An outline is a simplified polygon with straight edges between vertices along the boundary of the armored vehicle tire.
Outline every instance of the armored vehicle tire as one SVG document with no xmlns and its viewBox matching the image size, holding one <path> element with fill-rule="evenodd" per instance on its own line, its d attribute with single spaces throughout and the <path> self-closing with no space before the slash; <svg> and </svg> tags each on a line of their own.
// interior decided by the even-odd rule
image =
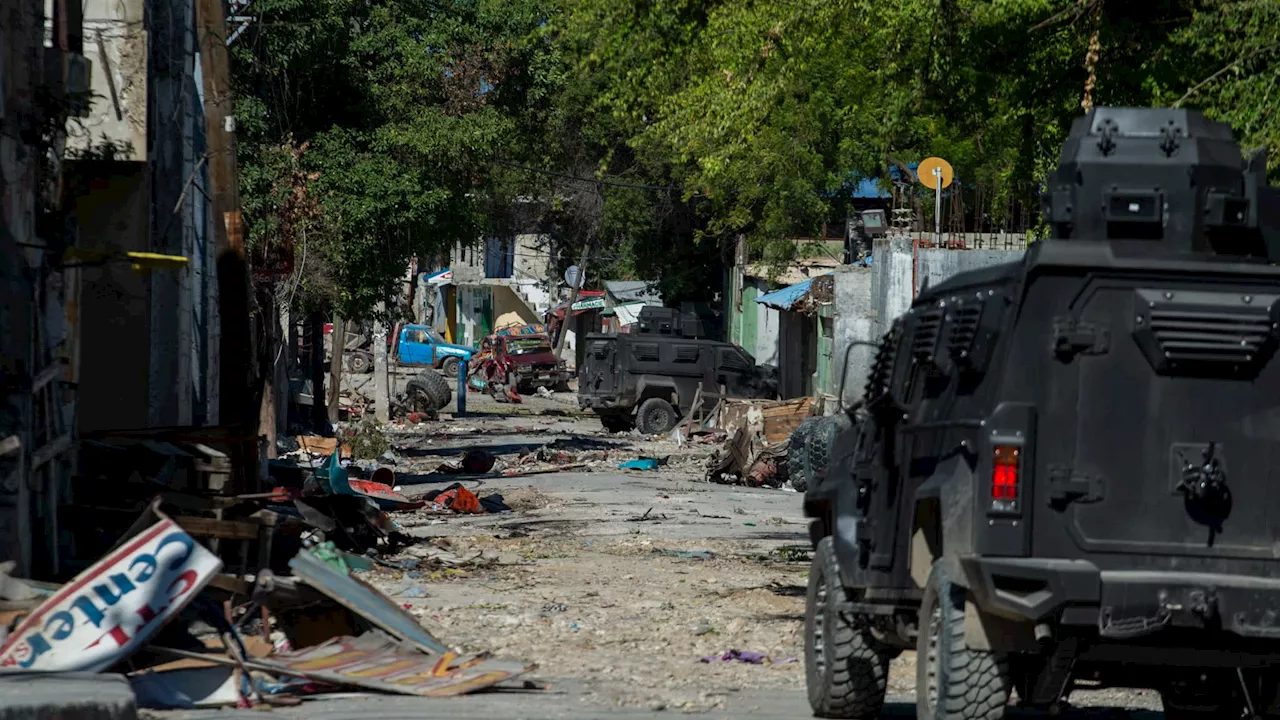
<svg viewBox="0 0 1280 720">
<path fill-rule="evenodd" d="M 459 358 L 455 356 L 449 356 L 442 360 L 440 368 L 444 375 L 449 378 L 457 378 L 460 364 Z"/>
<path fill-rule="evenodd" d="M 425 372 L 410 380 L 406 386 L 406 394 L 409 398 L 411 406 L 417 411 L 440 410 L 452 401 L 452 392 L 447 381 L 440 374 L 433 372 Z"/>
<path fill-rule="evenodd" d="M 630 431 L 634 426 L 634 420 L 629 414 L 623 413 L 604 413 L 599 415 L 603 428 L 609 432 L 615 433 Z"/>
<path fill-rule="evenodd" d="M 810 417 L 804 419 L 791 433 L 788 444 L 788 475 L 794 489 L 801 492 L 807 489 L 810 475 L 809 466 L 809 438 L 822 418 L 818 417 Z"/>
<path fill-rule="evenodd" d="M 369 354 L 362 351 L 353 351 L 348 361 L 348 366 L 351 372 L 355 374 L 366 374 L 372 371 L 372 358 Z"/>
<path fill-rule="evenodd" d="M 804 628 L 806 681 L 810 705 L 816 717 L 867 719 L 879 717 L 884 703 L 889 663 L 894 653 L 877 642 L 866 629 L 856 626 L 854 616 L 838 609 L 845 597 L 831 535 L 818 542 L 809 574 Z"/>
<path fill-rule="evenodd" d="M 917 646 L 917 717 L 921 720 L 999 720 L 1004 717 L 1012 685 L 1007 660 L 1001 653 L 973 650 L 967 647 L 964 630 L 965 592 L 963 588 L 952 584 L 941 563 L 935 563 L 925 589 L 920 610 Z"/>
<path fill-rule="evenodd" d="M 660 398 L 649 398 L 640 405 L 636 415 L 636 426 L 643 435 L 658 435 L 667 433 L 675 427 L 678 417 L 676 411 L 668 401 Z"/>
</svg>

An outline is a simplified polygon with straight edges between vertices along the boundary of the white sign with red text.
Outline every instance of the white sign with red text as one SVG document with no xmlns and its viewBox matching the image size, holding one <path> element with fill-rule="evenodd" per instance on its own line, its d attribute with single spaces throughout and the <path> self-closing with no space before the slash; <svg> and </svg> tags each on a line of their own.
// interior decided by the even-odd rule
<svg viewBox="0 0 1280 720">
<path fill-rule="evenodd" d="M 222 567 L 221 560 L 204 548 L 173 521 L 160 514 L 160 521 L 107 555 L 62 588 L 25 618 L 0 648 L 0 670 L 100 672 L 133 653 L 171 617 L 194 598 Z"/>
</svg>

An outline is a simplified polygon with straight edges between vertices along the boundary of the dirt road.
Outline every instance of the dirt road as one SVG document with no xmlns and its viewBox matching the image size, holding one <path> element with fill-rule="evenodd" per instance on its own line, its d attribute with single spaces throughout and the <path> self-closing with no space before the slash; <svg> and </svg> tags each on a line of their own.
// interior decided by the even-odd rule
<svg viewBox="0 0 1280 720">
<path fill-rule="evenodd" d="M 447 420 L 395 436 L 397 481 L 406 495 L 422 495 L 458 479 L 425 473 L 473 447 L 486 447 L 509 464 L 520 454 L 546 446 L 588 466 L 574 471 L 466 482 L 480 495 L 498 491 L 514 512 L 490 515 L 440 516 L 424 510 L 395 516 L 408 533 L 424 540 L 418 551 L 476 560 L 455 568 L 411 574 L 380 569 L 361 576 L 403 603 L 445 642 L 469 652 L 483 651 L 540 665 L 533 678 L 550 689 L 518 694 L 486 694 L 445 701 L 399 698 L 324 701 L 272 713 L 292 717 L 436 717 L 587 718 L 601 715 L 658 716 L 672 712 L 707 713 L 707 717 L 809 717 L 804 691 L 802 624 L 809 555 L 799 496 L 794 492 L 713 485 L 701 481 L 701 463 L 711 448 L 605 434 L 592 418 L 520 414 Z M 914 717 L 914 653 L 908 652 L 893 662 L 887 717 Z M 1072 697 L 1078 703 L 1158 708 L 1158 697 L 1124 694 Z M 620 472 L 617 463 L 642 456 L 666 458 L 666 465 L 654 471 Z M 717 659 L 732 650 L 761 653 L 768 659 L 757 664 Z M 530 413 L 564 406 L 540 400 L 514 409 Z M 184 717 L 205 717 L 208 713 L 180 713 Z M 1098 716 L 1081 710 L 1074 717 Z"/>
</svg>

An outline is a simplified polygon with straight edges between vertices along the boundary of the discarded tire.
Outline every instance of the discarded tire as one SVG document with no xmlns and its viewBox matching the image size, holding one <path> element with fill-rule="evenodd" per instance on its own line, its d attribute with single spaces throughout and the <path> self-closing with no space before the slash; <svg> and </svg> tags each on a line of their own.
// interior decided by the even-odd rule
<svg viewBox="0 0 1280 720">
<path fill-rule="evenodd" d="M 846 413 L 839 413 L 833 416 L 818 418 L 819 422 L 815 423 L 807 436 L 807 452 L 805 484 L 810 488 L 818 487 L 823 483 L 836 455 L 836 443 L 838 438 L 852 427 L 853 421 Z"/>
<path fill-rule="evenodd" d="M 809 575 L 804 629 L 806 683 L 810 705 L 816 717 L 867 720 L 879 717 L 884 704 L 889 663 L 895 652 L 874 639 L 867 629 L 859 624 L 856 616 L 841 609 L 845 598 L 831 535 L 818 542 Z"/>
<path fill-rule="evenodd" d="M 819 417 L 809 417 L 802 421 L 791 434 L 788 445 L 788 475 L 793 487 L 798 491 L 804 492 L 809 485 L 809 479 L 811 475 L 809 468 L 809 439 L 823 418 Z"/>
<path fill-rule="evenodd" d="M 674 427 L 678 419 L 677 413 L 669 402 L 660 398 L 651 398 L 641 403 L 636 416 L 636 426 L 643 435 L 658 435 L 667 433 Z"/>
<path fill-rule="evenodd" d="M 406 395 L 412 408 L 416 412 L 423 412 L 438 411 L 451 403 L 452 399 L 452 390 L 445 378 L 434 372 L 426 372 L 409 381 L 406 386 Z"/>
<path fill-rule="evenodd" d="M 921 720 L 999 720 L 1004 718 L 1012 684 L 1006 656 L 996 652 L 975 650 L 967 647 L 964 628 L 965 592 L 963 588 L 952 584 L 941 563 L 935 563 L 925 589 L 919 615 L 920 621 L 917 643 L 917 717 Z"/>
</svg>

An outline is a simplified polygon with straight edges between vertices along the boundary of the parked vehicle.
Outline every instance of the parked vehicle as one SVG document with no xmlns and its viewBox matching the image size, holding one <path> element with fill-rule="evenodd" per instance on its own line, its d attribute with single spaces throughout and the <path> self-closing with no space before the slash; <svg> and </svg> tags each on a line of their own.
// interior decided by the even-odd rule
<svg viewBox="0 0 1280 720">
<path fill-rule="evenodd" d="M 695 322 L 683 322 L 668 308 L 643 308 L 636 333 L 586 335 L 585 361 L 579 376 L 579 406 L 596 412 L 606 429 L 617 433 L 635 427 L 645 434 L 667 433 L 691 410 L 700 384 L 705 394 L 744 398 L 771 399 L 777 396 L 777 373 L 774 367 L 757 365 L 751 355 L 735 344 L 687 336 L 687 328 L 701 327 Z"/>
<path fill-rule="evenodd" d="M 513 334 L 509 335 L 491 335 L 482 340 L 478 362 L 489 363 L 483 370 L 485 380 L 502 382 L 519 393 L 531 393 L 541 386 L 553 390 L 565 390 L 571 375 L 564 361 L 557 359 L 549 337 L 542 334 Z"/>
<path fill-rule="evenodd" d="M 804 629 L 808 696 L 817 717 L 879 718 L 891 659 L 905 649 L 917 650 L 917 716 L 923 720 L 998 720 L 1014 692 L 1021 706 L 1059 711 L 1076 687 L 1138 687 L 1159 691 L 1169 720 L 1280 717 L 1280 562 L 1276 534 L 1280 513 L 1275 471 L 1280 411 L 1280 266 L 1280 192 L 1267 185 L 1265 152 L 1243 159 L 1229 128 L 1194 111 L 1098 108 L 1074 123 L 1043 203 L 1052 236 L 1031 246 L 1022 261 L 964 273 L 920 292 L 909 312 L 894 322 L 875 359 L 862 401 L 841 417 L 812 422 L 790 438 L 808 474 L 804 504 L 814 548 Z"/>
<path fill-rule="evenodd" d="M 394 363 L 403 366 L 430 366 L 440 370 L 446 377 L 457 378 L 461 361 L 470 361 L 474 352 L 472 347 L 447 343 L 437 332 L 427 326 L 410 324 L 402 327 L 393 348 Z"/>
</svg>

